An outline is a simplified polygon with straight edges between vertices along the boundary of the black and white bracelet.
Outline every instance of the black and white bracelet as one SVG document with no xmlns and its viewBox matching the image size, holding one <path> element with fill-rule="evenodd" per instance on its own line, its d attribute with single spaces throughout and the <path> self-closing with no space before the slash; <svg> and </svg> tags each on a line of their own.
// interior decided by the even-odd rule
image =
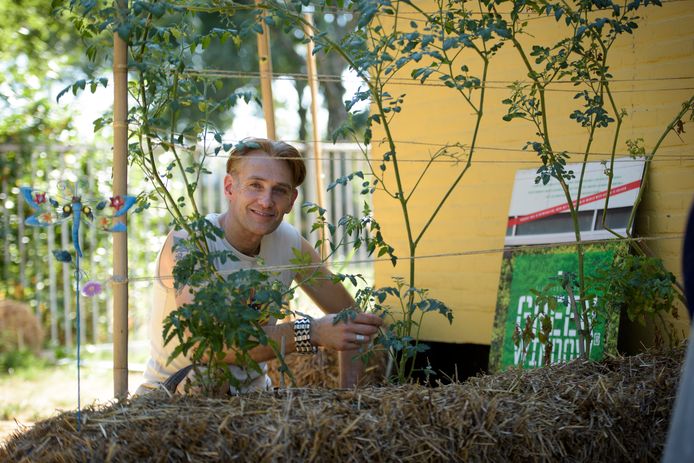
<svg viewBox="0 0 694 463">
<path fill-rule="evenodd" d="M 308 318 L 299 318 L 294 323 L 294 339 L 297 353 L 304 354 L 317 354 L 317 347 L 311 343 L 311 335 L 310 331 L 311 327 L 311 320 Z"/>
</svg>

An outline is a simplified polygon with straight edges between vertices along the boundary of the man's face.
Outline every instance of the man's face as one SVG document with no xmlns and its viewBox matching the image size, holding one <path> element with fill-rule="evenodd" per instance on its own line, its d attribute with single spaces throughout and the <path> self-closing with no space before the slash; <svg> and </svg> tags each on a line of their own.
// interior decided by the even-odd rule
<svg viewBox="0 0 694 463">
<path fill-rule="evenodd" d="M 248 154 L 234 166 L 234 171 L 225 177 L 225 196 L 229 202 L 231 231 L 236 239 L 249 240 L 256 240 L 274 231 L 280 224 L 285 214 L 290 211 L 297 196 L 298 192 L 293 186 L 290 168 L 284 160 L 272 158 L 259 150 Z"/>
</svg>

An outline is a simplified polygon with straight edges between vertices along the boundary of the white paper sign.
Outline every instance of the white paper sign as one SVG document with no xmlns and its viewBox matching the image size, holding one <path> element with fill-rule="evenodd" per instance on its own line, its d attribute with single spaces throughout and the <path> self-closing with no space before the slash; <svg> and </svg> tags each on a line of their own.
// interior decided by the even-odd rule
<svg viewBox="0 0 694 463">
<path fill-rule="evenodd" d="M 569 211 L 568 203 L 558 181 L 553 178 L 546 186 L 541 183 L 536 184 L 537 169 L 520 170 L 516 173 L 509 214 L 509 227 L 557 214 Z M 620 158 L 615 160 L 614 173 L 610 195 L 609 208 L 629 207 L 633 205 L 640 188 L 644 163 L 643 159 Z M 607 167 L 599 162 L 587 163 L 580 201 L 580 211 L 603 209 L 608 187 L 608 178 L 605 172 Z M 573 170 L 576 177 L 567 182 L 574 205 L 576 202 L 581 164 L 567 164 L 566 170 Z"/>
</svg>

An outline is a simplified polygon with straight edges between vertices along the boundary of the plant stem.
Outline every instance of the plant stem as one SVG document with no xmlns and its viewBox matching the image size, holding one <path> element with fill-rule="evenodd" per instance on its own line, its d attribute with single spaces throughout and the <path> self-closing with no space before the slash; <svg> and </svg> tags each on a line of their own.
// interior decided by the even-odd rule
<svg viewBox="0 0 694 463">
<path fill-rule="evenodd" d="M 581 325 L 581 321 L 577 310 L 577 306 L 573 290 L 571 281 L 567 278 L 565 283 L 564 288 L 569 298 L 571 310 L 579 337 L 579 353 L 581 357 L 587 359 L 589 354 L 586 348 L 586 336 L 584 335 L 584 331 Z M 583 325 L 587 328 L 588 329 L 587 325 Z"/>
<path fill-rule="evenodd" d="M 483 57 L 484 62 L 482 84 L 480 94 L 479 110 L 478 110 L 469 153 L 465 167 L 463 169 L 448 189 L 423 227 L 414 241 L 415 248 L 428 228 L 431 224 L 445 203 L 467 171 L 471 167 L 471 163 L 483 115 L 483 109 L 487 74 L 489 62 L 487 58 Z"/>
<path fill-rule="evenodd" d="M 606 218 L 609 205 L 609 201 L 611 196 L 611 190 L 614 174 L 615 157 L 617 144 L 620 130 L 622 124 L 623 118 L 618 110 L 608 83 L 606 81 L 605 85 L 605 89 L 616 117 L 617 122 L 617 126 L 610 155 L 610 164 L 608 176 L 607 195 L 605 200 L 601 222 L 603 228 L 618 238 L 623 238 L 623 236 L 606 226 Z M 632 248 L 639 249 L 637 245 L 632 244 Z M 629 232 L 627 228 L 627 235 Z"/>
<path fill-rule="evenodd" d="M 578 261 L 579 297 L 582 317 L 587 326 L 588 321 L 587 309 L 585 300 L 584 247 L 581 238 L 580 225 L 578 219 L 578 213 L 576 209 L 567 184 L 560 174 L 554 177 L 558 181 L 563 192 L 569 209 L 576 239 L 576 245 Z M 540 97 L 542 130 L 540 134 L 543 140 L 550 162 L 554 162 L 556 155 L 551 144 L 547 119 L 547 107 L 545 95 L 545 83 L 540 82 L 539 74 L 535 72 L 522 46 L 518 40 L 515 31 L 511 39 L 514 44 L 527 68 L 529 77 L 532 79 Z M 579 344 L 587 342 L 581 331 L 579 331 Z"/>
<path fill-rule="evenodd" d="M 668 125 L 656 143 L 650 154 L 646 158 L 643 169 L 641 185 L 630 215 L 627 224 L 627 234 L 630 238 L 632 235 L 631 230 L 633 225 L 637 208 L 642 199 L 647 182 L 650 163 L 668 134 L 673 130 L 676 124 L 685 114 L 691 110 L 694 110 L 694 95 L 682 104 L 682 108 L 675 116 Z"/>
</svg>

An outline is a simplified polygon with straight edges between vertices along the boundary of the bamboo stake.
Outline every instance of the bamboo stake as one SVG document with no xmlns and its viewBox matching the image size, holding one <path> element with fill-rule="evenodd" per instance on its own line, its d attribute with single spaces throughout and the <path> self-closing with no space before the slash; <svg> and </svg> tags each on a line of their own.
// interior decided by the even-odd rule
<svg viewBox="0 0 694 463">
<path fill-rule="evenodd" d="M 315 167 L 316 197 L 317 204 L 322 208 L 325 208 L 322 161 L 320 155 L 322 151 L 319 132 L 318 113 L 318 87 L 317 70 L 315 57 L 313 40 L 307 41 L 307 55 L 306 59 L 307 63 L 308 83 L 311 94 L 311 114 L 312 120 L 313 152 Z M 321 256 L 323 260 L 328 253 L 326 225 L 321 228 Z M 306 23 L 304 26 L 304 32 L 307 37 L 312 37 L 313 14 L 305 12 L 304 16 Z"/>
<path fill-rule="evenodd" d="M 128 262 L 127 233 L 113 233 L 113 273 L 114 277 L 113 294 L 113 309 L 114 397 L 119 398 L 126 398 L 128 391 L 128 360 L 127 355 L 128 333 L 128 287 L 127 282 Z M 127 116 L 128 109 L 127 78 L 127 44 L 115 31 L 114 36 L 114 62 L 113 66 L 114 84 L 114 114 L 113 189 L 114 195 L 127 195 Z M 118 5 L 122 12 L 127 8 L 127 2 L 119 0 Z M 126 222 L 126 214 L 118 220 Z"/>
<path fill-rule="evenodd" d="M 263 11 L 261 24 L 262 30 L 262 34 L 257 34 L 257 41 L 262 102 L 267 131 L 267 138 L 274 140 L 276 139 L 273 96 L 271 83 L 272 79 L 272 67 L 270 47 L 270 34 L 268 24 L 264 21 L 265 15 L 265 11 Z M 262 0 L 255 0 L 256 5 L 260 4 Z"/>
</svg>

